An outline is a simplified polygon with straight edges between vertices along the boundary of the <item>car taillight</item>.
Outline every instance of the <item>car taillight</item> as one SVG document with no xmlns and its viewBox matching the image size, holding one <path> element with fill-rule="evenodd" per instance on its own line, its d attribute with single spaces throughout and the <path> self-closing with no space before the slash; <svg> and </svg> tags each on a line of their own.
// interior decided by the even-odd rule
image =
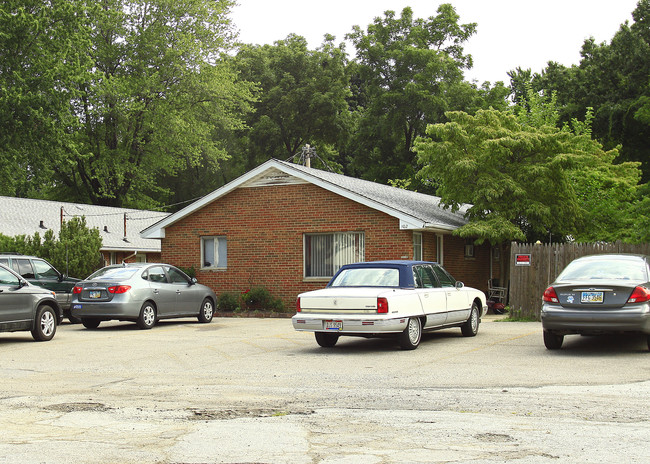
<svg viewBox="0 0 650 464">
<path fill-rule="evenodd" d="M 543 295 L 543 301 L 557 303 L 559 302 L 559 300 L 555 290 L 553 287 L 548 287 L 545 291 Z"/>
<path fill-rule="evenodd" d="M 378 297 L 377 300 L 377 313 L 388 313 L 388 303 L 387 299 L 382 297 Z"/>
<path fill-rule="evenodd" d="M 73 294 L 81 294 L 82 292 L 82 287 L 80 286 L 76 286 L 74 287 L 73 288 Z"/>
<path fill-rule="evenodd" d="M 296 312 L 301 312 L 300 298 L 298 297 L 296 301 Z"/>
<path fill-rule="evenodd" d="M 632 293 L 628 299 L 627 303 L 638 303 L 645 302 L 650 300 L 650 291 L 648 288 L 640 286 L 636 286 Z"/>
<path fill-rule="evenodd" d="M 130 287 L 132 286 L 124 285 L 120 285 L 118 286 L 112 286 L 107 289 L 109 293 L 116 294 L 120 294 L 125 293 L 132 288 Z"/>
</svg>

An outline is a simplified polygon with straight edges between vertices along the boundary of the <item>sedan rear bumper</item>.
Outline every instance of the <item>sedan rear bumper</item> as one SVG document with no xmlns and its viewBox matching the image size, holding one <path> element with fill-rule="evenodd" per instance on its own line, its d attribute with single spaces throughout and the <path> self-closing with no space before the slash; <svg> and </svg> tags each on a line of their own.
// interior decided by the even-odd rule
<svg viewBox="0 0 650 464">
<path fill-rule="evenodd" d="M 541 317 L 544 330 L 552 330 L 567 333 L 580 333 L 635 332 L 650 334 L 650 306 L 646 303 L 635 307 L 612 309 L 578 309 L 564 308 L 558 305 L 543 304 L 541 312 Z"/>
<path fill-rule="evenodd" d="M 102 302 L 98 303 L 90 302 L 82 302 L 74 301 L 71 306 L 71 313 L 73 317 L 82 318 L 94 318 L 111 319 L 136 320 L 139 316 L 142 302 Z"/>
<path fill-rule="evenodd" d="M 299 331 L 322 332 L 331 332 L 346 335 L 360 334 L 367 335 L 385 333 L 400 333 L 404 331 L 407 325 L 409 317 L 403 317 L 387 319 L 383 318 L 371 318 L 358 315 L 354 317 L 348 316 L 343 317 L 320 315 L 296 314 L 292 319 L 292 323 L 295 330 Z M 342 321 L 342 329 L 338 330 L 331 330 L 325 329 L 325 321 Z"/>
</svg>

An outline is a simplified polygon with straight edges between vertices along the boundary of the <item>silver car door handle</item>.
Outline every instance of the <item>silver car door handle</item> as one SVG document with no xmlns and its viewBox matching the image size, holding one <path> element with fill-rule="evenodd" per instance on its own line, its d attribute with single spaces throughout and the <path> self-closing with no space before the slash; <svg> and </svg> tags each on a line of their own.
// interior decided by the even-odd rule
<svg viewBox="0 0 650 464">
<path fill-rule="evenodd" d="M 179 290 L 176 291 L 177 294 L 181 294 L 181 291 Z"/>
<path fill-rule="evenodd" d="M 154 289 L 153 292 L 154 294 L 158 294 L 159 292 L 159 290 L 158 289 Z"/>
</svg>

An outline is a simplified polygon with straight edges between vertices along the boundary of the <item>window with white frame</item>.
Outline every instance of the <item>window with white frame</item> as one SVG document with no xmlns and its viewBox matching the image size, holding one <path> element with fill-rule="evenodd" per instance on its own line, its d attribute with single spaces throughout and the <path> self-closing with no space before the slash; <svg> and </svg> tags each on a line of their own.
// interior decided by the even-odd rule
<svg viewBox="0 0 650 464">
<path fill-rule="evenodd" d="M 227 268 L 227 240 L 225 236 L 214 236 L 210 237 L 201 237 L 201 255 L 202 259 L 201 266 L 203 268 L 224 269 Z"/>
<path fill-rule="evenodd" d="M 416 260 L 421 261 L 423 256 L 423 251 L 422 232 L 413 232 L 413 259 Z"/>
<path fill-rule="evenodd" d="M 436 262 L 440 264 L 440 265 L 444 265 L 444 248 L 443 235 L 436 235 Z"/>
<path fill-rule="evenodd" d="M 332 277 L 342 265 L 363 261 L 365 254 L 364 232 L 339 232 L 335 233 L 304 234 L 304 276 L 307 278 L 325 278 Z"/>
</svg>

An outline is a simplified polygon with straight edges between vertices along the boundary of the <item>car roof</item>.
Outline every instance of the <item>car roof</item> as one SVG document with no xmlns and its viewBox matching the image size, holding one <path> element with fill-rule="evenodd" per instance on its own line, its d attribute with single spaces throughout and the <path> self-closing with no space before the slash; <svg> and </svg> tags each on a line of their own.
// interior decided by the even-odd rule
<svg viewBox="0 0 650 464">
<path fill-rule="evenodd" d="M 409 266 L 421 264 L 436 264 L 435 262 L 427 261 L 405 260 L 381 260 L 377 261 L 371 261 L 347 264 L 342 267 L 373 267 L 385 265 L 400 266 Z"/>
<path fill-rule="evenodd" d="M 648 256 L 641 254 L 635 254 L 621 253 L 615 254 L 609 253 L 611 254 L 600 254 L 588 255 L 577 258 L 573 261 L 584 260 L 618 260 L 622 259 L 637 260 L 648 260 Z"/>
</svg>

